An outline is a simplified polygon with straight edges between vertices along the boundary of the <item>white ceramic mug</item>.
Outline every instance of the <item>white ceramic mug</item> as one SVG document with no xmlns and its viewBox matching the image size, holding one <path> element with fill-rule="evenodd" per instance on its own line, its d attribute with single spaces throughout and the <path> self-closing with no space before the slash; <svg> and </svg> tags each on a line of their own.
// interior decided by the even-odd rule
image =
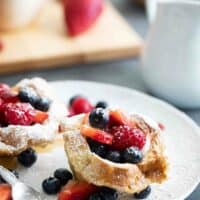
<svg viewBox="0 0 200 200">
<path fill-rule="evenodd" d="M 30 23 L 38 13 L 41 7 L 45 4 L 47 0 L 0 0 L 0 30 L 8 30 L 12 29 L 19 28 L 26 25 Z"/>
<path fill-rule="evenodd" d="M 158 10 L 154 22 L 150 28 L 142 58 L 142 73 L 147 86 L 154 94 L 169 101 L 170 102 L 180 107 L 189 108 L 193 108 L 200 107 L 200 1 L 194 0 L 164 0 L 158 2 Z"/>
</svg>

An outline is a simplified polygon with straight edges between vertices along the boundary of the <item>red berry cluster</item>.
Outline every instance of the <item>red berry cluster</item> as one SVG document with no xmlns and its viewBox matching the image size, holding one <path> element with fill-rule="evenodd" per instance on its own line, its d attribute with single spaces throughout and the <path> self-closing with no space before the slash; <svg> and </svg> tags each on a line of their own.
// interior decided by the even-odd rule
<svg viewBox="0 0 200 200">
<path fill-rule="evenodd" d="M 140 129 L 136 128 L 132 128 L 126 125 L 122 125 L 120 126 L 116 126 L 112 127 L 111 132 L 112 136 L 113 134 L 113 139 L 112 148 L 116 150 L 123 150 L 129 147 L 134 146 L 138 148 L 138 149 L 142 149 L 146 142 L 146 137 L 145 135 Z"/>
<path fill-rule="evenodd" d="M 84 136 L 89 137 L 94 140 L 100 143 L 104 144 L 108 144 L 113 150 L 117 150 L 122 151 L 129 147 L 133 146 L 139 148 L 137 149 L 142 149 L 144 146 L 146 142 L 146 136 L 144 132 L 138 128 L 137 129 L 136 123 L 132 121 L 127 117 L 119 110 L 114 110 L 116 111 L 110 111 L 110 119 L 108 123 L 107 128 L 104 129 L 106 130 L 102 130 L 87 125 L 83 125 L 81 129 L 81 132 Z"/>
<path fill-rule="evenodd" d="M 24 103 L 20 102 L 18 97 L 18 93 L 12 90 L 8 85 L 4 84 L 0 84 L 0 125 L 30 125 L 34 123 L 41 123 L 48 118 L 48 114 L 47 113 L 36 110 L 28 103 Z"/>
</svg>

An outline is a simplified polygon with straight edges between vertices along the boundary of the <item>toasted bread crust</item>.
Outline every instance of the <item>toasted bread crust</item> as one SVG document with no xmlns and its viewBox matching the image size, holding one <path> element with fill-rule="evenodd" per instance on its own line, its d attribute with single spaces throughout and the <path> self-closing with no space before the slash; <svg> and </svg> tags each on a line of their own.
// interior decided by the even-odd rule
<svg viewBox="0 0 200 200">
<path fill-rule="evenodd" d="M 80 130 L 74 127 L 76 129 L 67 131 L 64 135 L 65 146 L 65 150 L 69 160 L 72 169 L 77 179 L 83 180 L 98 186 L 105 186 L 116 189 L 121 192 L 132 193 L 139 192 L 147 187 L 150 183 L 161 183 L 166 179 L 167 175 L 167 163 L 166 158 L 164 155 L 164 149 L 159 136 L 160 135 L 159 130 L 156 130 L 147 125 L 144 120 L 136 115 L 133 118 L 139 122 L 141 128 L 147 132 L 147 128 L 150 135 L 152 139 L 150 149 L 146 154 L 143 161 L 139 165 L 131 164 L 124 164 L 114 163 L 100 157 L 94 153 L 91 152 L 88 144 L 86 139 L 80 134 Z"/>
</svg>

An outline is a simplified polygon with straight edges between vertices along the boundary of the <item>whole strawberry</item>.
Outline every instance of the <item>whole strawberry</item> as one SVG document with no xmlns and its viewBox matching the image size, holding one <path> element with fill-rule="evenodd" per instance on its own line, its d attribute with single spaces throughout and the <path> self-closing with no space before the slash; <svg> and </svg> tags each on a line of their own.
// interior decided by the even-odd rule
<svg viewBox="0 0 200 200">
<path fill-rule="evenodd" d="M 65 16 L 65 20 L 67 27 L 69 35 L 74 36 L 86 31 L 91 25 L 93 25 L 102 12 L 103 8 L 103 0 L 63 0 L 64 12 Z"/>
</svg>

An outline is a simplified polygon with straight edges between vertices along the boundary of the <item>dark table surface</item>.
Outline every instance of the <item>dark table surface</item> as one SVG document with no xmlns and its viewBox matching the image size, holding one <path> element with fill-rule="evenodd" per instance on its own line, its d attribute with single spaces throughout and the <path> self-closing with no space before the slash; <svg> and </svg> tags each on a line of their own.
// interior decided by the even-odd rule
<svg viewBox="0 0 200 200">
<path fill-rule="evenodd" d="M 65 68 L 66 67 L 61 66 L 55 69 L 43 70 L 34 71 L 15 74 L 3 75 L 0 76 L 0 82 L 5 82 L 11 84 L 13 84 L 20 80 L 20 79 L 32 77 L 39 76 L 43 77 L 49 81 L 62 80 L 85 80 L 116 84 L 136 89 L 144 92 L 148 92 L 146 89 L 141 77 L 139 67 L 140 69 L 140 62 L 139 58 L 130 59 L 121 61 L 106 62 L 99 64 L 78 65 Z M 144 8 L 140 7 L 134 5 L 132 0 L 111 0 L 114 4 L 119 10 L 127 20 L 132 27 L 133 27 L 144 39 L 148 31 L 149 26 L 146 18 Z M 200 124 L 200 110 L 183 110 L 185 112 L 199 124 Z M 186 199 L 189 200 L 200 200 L 200 186 Z"/>
</svg>

